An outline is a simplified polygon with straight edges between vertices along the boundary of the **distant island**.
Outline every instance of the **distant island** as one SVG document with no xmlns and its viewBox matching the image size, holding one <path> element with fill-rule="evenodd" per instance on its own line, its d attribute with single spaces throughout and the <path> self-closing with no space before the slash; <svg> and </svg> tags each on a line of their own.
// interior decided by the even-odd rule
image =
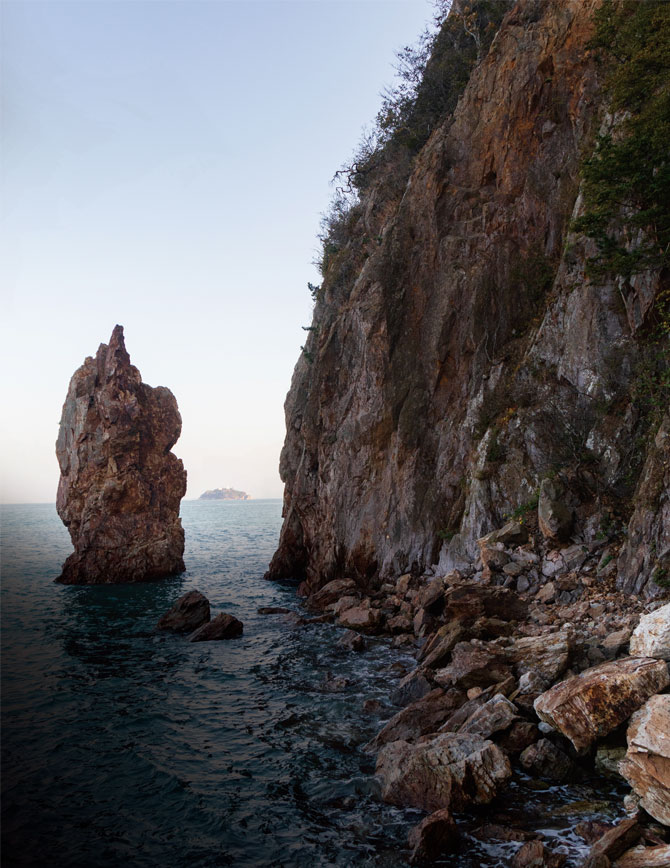
<svg viewBox="0 0 670 868">
<path fill-rule="evenodd" d="M 229 488 L 222 488 L 218 489 L 210 490 L 204 492 L 199 499 L 214 500 L 247 500 L 251 499 L 251 496 L 245 492 Z"/>
</svg>

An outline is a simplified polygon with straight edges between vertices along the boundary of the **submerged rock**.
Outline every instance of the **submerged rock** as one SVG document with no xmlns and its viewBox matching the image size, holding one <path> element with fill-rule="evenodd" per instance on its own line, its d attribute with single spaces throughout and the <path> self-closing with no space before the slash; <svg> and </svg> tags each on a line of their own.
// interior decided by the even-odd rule
<svg viewBox="0 0 670 868">
<path fill-rule="evenodd" d="M 439 734 L 434 739 L 413 745 L 403 741 L 394 742 L 384 747 L 378 756 L 376 772 L 382 779 L 382 799 L 392 804 L 435 811 L 445 808 L 461 811 L 468 803 L 488 804 L 512 774 L 508 758 L 495 744 L 476 735 L 451 733 Z"/>
<path fill-rule="evenodd" d="M 240 637 L 243 633 L 243 624 L 239 620 L 228 614 L 224 613 L 220 613 L 208 623 L 196 630 L 190 637 L 189 642 L 195 642 L 221 640 L 227 640 Z"/>
<path fill-rule="evenodd" d="M 534 707 L 539 717 L 561 732 L 571 741 L 578 752 L 586 751 L 596 739 L 609 733 L 626 720 L 654 694 L 668 686 L 670 679 L 666 662 L 648 658 L 625 658 L 601 664 L 556 685 L 535 700 Z"/>
<path fill-rule="evenodd" d="M 92 584 L 133 582 L 157 579 L 183 571 L 184 534 L 179 516 L 179 504 L 186 490 L 186 473 L 181 462 L 170 450 L 181 433 L 181 419 L 174 396 L 166 387 L 153 388 L 143 383 L 139 371 L 132 365 L 124 344 L 123 327 L 116 325 L 108 345 L 101 344 L 95 358 L 88 357 L 72 377 L 63 407 L 56 451 L 61 472 L 57 497 L 57 512 L 68 529 L 75 551 L 67 559 L 57 581 L 67 584 Z"/>
<path fill-rule="evenodd" d="M 161 617 L 157 624 L 158 629 L 179 633 L 189 633 L 206 623 L 210 621 L 210 605 L 208 599 L 196 589 L 181 596 L 166 614 Z"/>
<path fill-rule="evenodd" d="M 670 694 L 652 696 L 643 707 L 632 716 L 627 733 L 628 747 L 625 759 L 620 763 L 620 771 L 640 798 L 640 803 L 645 810 L 658 821 L 670 826 Z"/>
</svg>

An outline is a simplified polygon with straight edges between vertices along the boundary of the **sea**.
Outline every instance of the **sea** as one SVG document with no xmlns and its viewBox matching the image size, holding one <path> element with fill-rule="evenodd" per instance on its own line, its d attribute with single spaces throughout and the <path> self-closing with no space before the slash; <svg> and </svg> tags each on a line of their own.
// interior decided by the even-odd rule
<svg viewBox="0 0 670 868">
<path fill-rule="evenodd" d="M 414 665 L 414 657 L 385 638 L 370 640 L 366 652 L 356 654 L 337 645 L 343 629 L 326 623 L 296 623 L 296 617 L 258 614 L 260 607 L 283 607 L 306 617 L 293 585 L 270 582 L 263 577 L 278 540 L 281 518 L 280 500 L 184 501 L 180 510 L 186 534 L 186 573 L 154 583 L 104 586 L 62 586 L 53 582 L 72 546 L 53 504 L 1 506 L 2 700 L 2 865 L 59 868 L 190 868 L 222 866 L 408 866 L 407 833 L 425 814 L 383 804 L 372 758 L 361 749 L 395 711 L 388 693 Z M 621 791 L 616 782 L 588 781 L 560 788 L 516 774 L 504 797 L 459 819 L 464 838 L 459 852 L 436 863 L 453 866 L 507 866 L 521 842 L 483 839 L 478 829 L 491 823 L 541 837 L 566 853 L 569 865 L 576 865 L 588 850 L 574 828 L 584 819 L 611 820 L 620 813 Z M 245 623 L 242 639 L 190 644 L 187 638 L 158 631 L 155 623 L 180 595 L 195 588 L 209 598 L 213 615 L 226 611 Z"/>
</svg>

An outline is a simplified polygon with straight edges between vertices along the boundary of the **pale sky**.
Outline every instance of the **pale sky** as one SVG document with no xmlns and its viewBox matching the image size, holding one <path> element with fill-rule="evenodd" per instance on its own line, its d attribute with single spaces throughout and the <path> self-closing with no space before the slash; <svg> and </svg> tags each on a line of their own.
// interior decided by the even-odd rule
<svg viewBox="0 0 670 868">
<path fill-rule="evenodd" d="M 320 216 L 332 195 L 331 175 L 354 151 L 364 125 L 375 119 L 381 90 L 392 81 L 395 50 L 416 38 L 433 13 L 429 0 L 273 0 L 164 2 L 160 0 L 1 2 L 2 19 L 2 331 L 1 498 L 7 502 L 54 502 L 59 473 L 54 448 L 62 406 L 72 372 L 122 323 L 131 359 L 147 384 L 168 386 L 177 397 L 184 430 L 173 451 L 184 460 L 189 479 L 187 498 L 197 498 L 205 489 L 232 485 L 258 497 L 281 497 L 278 459 L 284 436 L 283 402 L 312 311 L 307 282 L 321 282 L 314 265 Z"/>
</svg>

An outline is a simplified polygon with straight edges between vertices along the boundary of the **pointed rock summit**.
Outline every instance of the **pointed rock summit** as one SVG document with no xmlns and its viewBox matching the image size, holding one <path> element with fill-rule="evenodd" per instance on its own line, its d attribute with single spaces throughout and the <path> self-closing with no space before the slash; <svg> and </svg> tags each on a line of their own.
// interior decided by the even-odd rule
<svg viewBox="0 0 670 868">
<path fill-rule="evenodd" d="M 57 581 L 67 584 L 94 584 L 132 582 L 156 579 L 183 571 L 184 533 L 179 516 L 180 501 L 186 490 L 186 472 L 181 461 L 169 451 L 181 434 L 181 419 L 174 395 L 166 387 L 153 388 L 142 382 L 139 370 L 132 365 L 124 344 L 123 326 L 116 325 L 108 345 L 101 344 L 94 359 L 89 356 L 71 378 L 62 413 L 56 451 L 61 473 L 57 497 L 57 512 L 68 528 L 75 550 L 67 559 Z"/>
</svg>

